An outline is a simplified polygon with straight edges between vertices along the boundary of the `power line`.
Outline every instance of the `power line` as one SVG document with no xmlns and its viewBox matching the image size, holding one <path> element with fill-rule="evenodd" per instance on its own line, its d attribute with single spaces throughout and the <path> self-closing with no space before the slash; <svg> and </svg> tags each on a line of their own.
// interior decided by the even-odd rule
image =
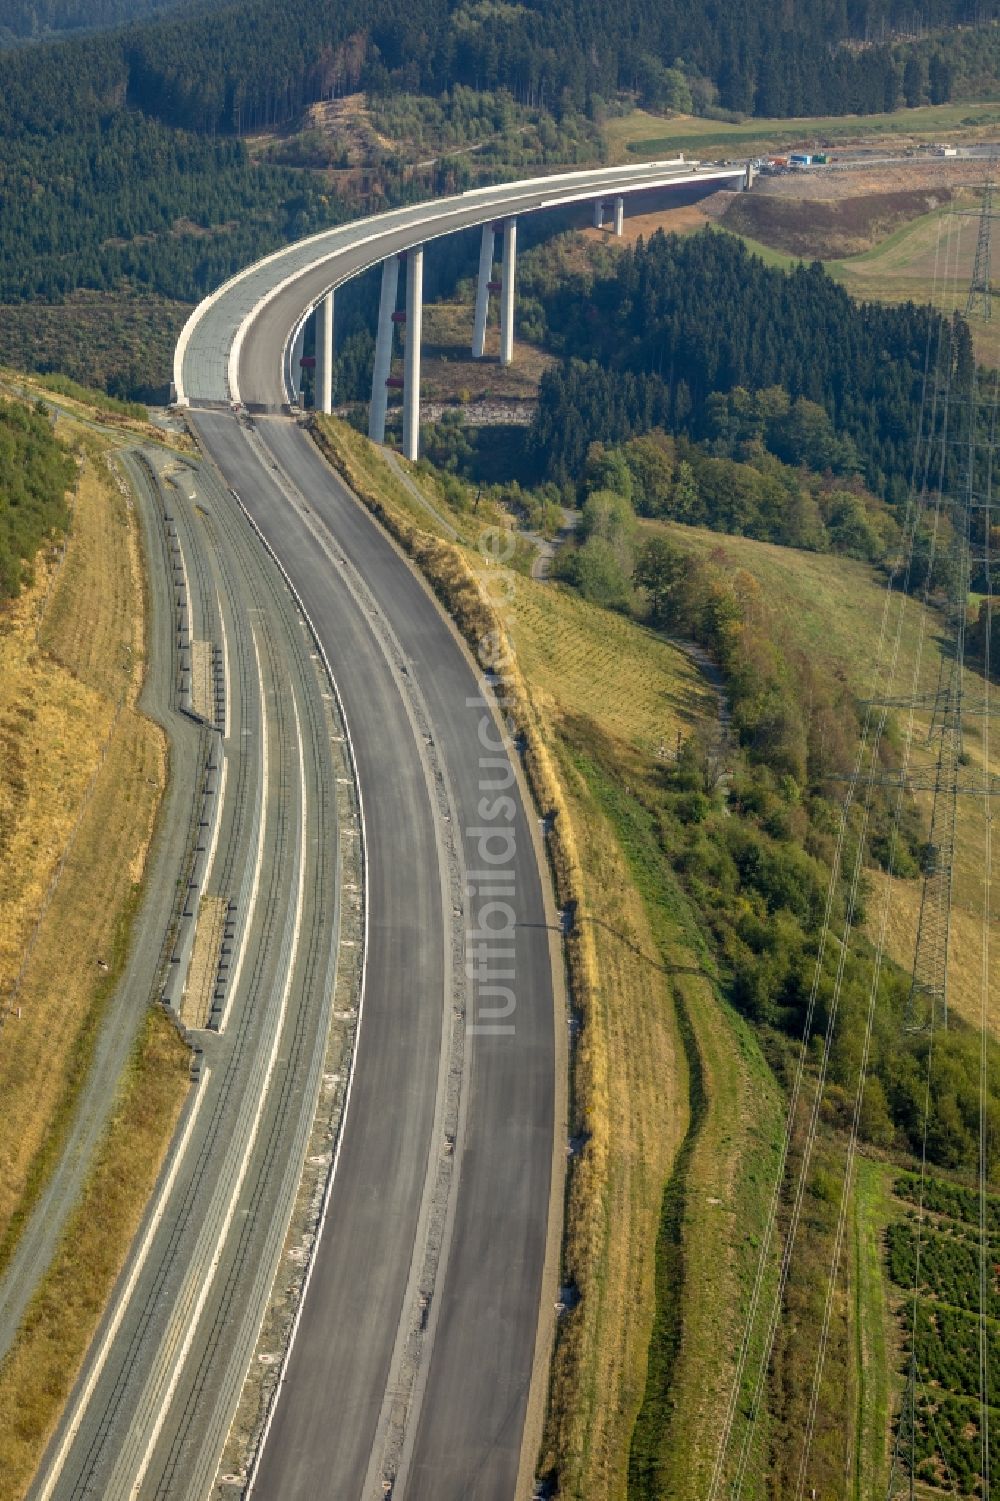
<svg viewBox="0 0 1000 1501">
<path fill-rule="evenodd" d="M 916 1403 L 917 1381 L 916 1354 L 914 1348 L 910 1355 L 907 1379 L 902 1401 L 900 1419 L 893 1451 L 886 1501 L 896 1501 L 905 1497 L 909 1501 L 914 1501 L 916 1476 Z"/>
<path fill-rule="evenodd" d="M 710 1501 L 714 1501 L 722 1481 L 776 1230 L 778 1213 L 805 1076 L 806 1060 L 828 942 L 832 936 L 833 905 L 840 881 L 852 806 L 862 770 L 869 761 L 877 765 L 879 746 L 889 711 L 883 706 L 877 714 L 873 702 L 866 709 L 857 753 L 854 778 L 843 803 L 803 1033 L 803 1044 L 794 1076 L 782 1149 L 731 1390 L 712 1474 Z M 928 502 L 931 467 L 942 422 L 937 413 L 942 384 L 938 377 L 944 362 L 949 376 L 945 391 L 950 390 L 952 326 L 942 320 L 938 323 L 936 349 L 928 326 L 919 429 L 904 520 L 904 596 L 908 586 L 920 520 Z M 832 1037 L 828 1028 L 819 1082 L 800 1171 L 792 1216 L 766 1329 L 737 1466 L 733 1494 L 739 1497 L 749 1461 L 796 1235 Z M 892 637 L 889 628 L 894 591 L 892 578 L 887 583 L 873 670 L 873 687 L 889 685 L 895 674 L 903 628 L 903 596 L 899 597 L 896 627 L 888 664 L 884 658 Z M 841 944 L 830 1024 L 834 1023 L 847 945 Z M 848 905 L 848 925 L 857 893 L 861 861 L 856 857 L 851 883 L 852 895 Z M 868 785 L 863 828 L 857 849 L 862 850 L 874 787 Z M 941 242 L 940 235 L 935 250 L 934 286 L 938 278 Z M 938 503 L 931 540 L 932 562 L 939 516 Z M 941 443 L 941 466 L 945 464 L 945 447 Z M 943 360 L 946 330 L 948 355 Z M 946 429 L 947 401 L 943 420 Z"/>
<path fill-rule="evenodd" d="M 990 978 L 990 942 L 992 866 L 992 819 L 990 802 L 984 799 L 984 860 L 980 1016 L 979 1093 L 979 1330 L 980 1472 L 982 1501 L 989 1501 L 991 1485 L 989 1356 L 987 1310 L 992 1281 L 992 1259 L 987 1223 L 988 1156 L 987 1144 L 988 1049 Z M 991 690 L 993 605 L 992 568 L 990 553 L 992 514 L 988 503 L 982 518 L 986 592 L 985 611 L 980 611 L 984 626 L 983 647 L 984 702 L 989 706 Z M 993 418 L 987 475 L 987 497 L 990 493 L 1000 388 L 1000 378 L 995 374 Z M 983 720 L 983 757 L 985 770 L 989 771 L 991 747 L 989 713 Z"/>
<path fill-rule="evenodd" d="M 924 1023 L 930 1032 L 925 1091 L 919 1200 L 915 1238 L 915 1261 L 910 1314 L 910 1366 L 899 1421 L 886 1501 L 908 1494 L 912 1501 L 916 1476 L 916 1401 L 928 1132 L 932 1102 L 931 1084 L 936 1023 L 948 1024 L 948 959 L 956 811 L 962 749 L 963 681 L 974 514 L 982 527 L 987 601 L 983 699 L 984 757 L 982 785 L 986 838 L 980 1017 L 979 1122 L 979 1328 L 980 1461 L 983 1498 L 989 1497 L 988 1331 L 987 1326 L 986 1140 L 987 1024 L 991 866 L 991 818 L 990 725 L 991 715 L 990 646 L 992 579 L 990 552 L 990 516 L 1000 388 L 994 380 L 993 401 L 984 438 L 976 368 L 973 361 L 966 409 L 967 435 L 964 493 L 956 507 L 955 541 L 958 554 L 951 599 L 954 646 L 940 696 L 943 702 L 933 724 L 939 741 L 931 836 L 931 867 L 925 874 L 915 951 L 914 971 L 907 1010 L 909 1025 L 914 1026 L 916 1009 L 922 997 L 928 1008 Z M 934 1418 L 933 1398 L 926 1409 L 939 1456 L 954 1487 Z M 977 254 L 975 279 L 989 255 L 989 194 L 984 207 L 985 261 Z M 977 493 L 977 449 L 985 446 L 984 492 Z"/>
<path fill-rule="evenodd" d="M 966 304 L 966 317 L 979 316 L 985 321 L 990 321 L 992 316 L 991 267 L 991 236 L 993 184 L 989 180 L 984 188 L 974 267 Z"/>
</svg>

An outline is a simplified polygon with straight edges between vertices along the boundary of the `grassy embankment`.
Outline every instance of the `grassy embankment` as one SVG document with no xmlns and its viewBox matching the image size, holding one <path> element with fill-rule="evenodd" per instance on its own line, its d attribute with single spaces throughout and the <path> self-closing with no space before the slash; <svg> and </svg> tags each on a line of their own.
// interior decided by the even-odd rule
<svg viewBox="0 0 1000 1501">
<path fill-rule="evenodd" d="M 627 787 L 635 777 L 656 776 L 659 751 L 715 715 L 714 701 L 685 655 L 659 638 L 564 591 L 511 572 L 506 578 L 501 626 L 514 649 L 514 664 L 503 685 L 507 705 L 528 738 L 526 765 L 539 806 L 557 812 L 550 848 L 560 901 L 576 905 L 570 952 L 574 1003 L 583 1021 L 572 1069 L 572 1128 L 582 1141 L 570 1177 L 563 1271 L 581 1289 L 581 1303 L 560 1325 L 542 1467 L 558 1468 L 561 1493 L 567 1496 L 625 1496 L 632 1434 L 646 1391 L 651 1336 L 655 1398 L 661 1413 L 671 1406 L 670 1495 L 698 1497 L 714 1454 L 720 1404 L 728 1391 L 731 1328 L 738 1322 L 744 1259 L 753 1252 L 778 1114 L 775 1092 L 754 1041 L 718 999 L 697 930 L 683 899 L 655 860 L 641 808 Z M 483 598 L 484 561 L 474 544 L 484 526 L 503 518 L 451 509 L 458 546 L 432 535 L 433 520 L 365 440 L 335 420 L 321 424 L 321 440 L 332 461 L 415 559 L 470 640 L 498 624 Z M 448 505 L 433 478 L 417 472 L 439 510 Z M 657 1275 L 660 1316 L 653 1327 Z"/>
<path fill-rule="evenodd" d="M 748 119 L 734 123 L 680 115 L 667 119 L 638 110 L 608 121 L 604 129 L 612 162 L 680 153 L 691 155 L 725 151 L 741 156 L 821 142 L 835 147 L 856 143 L 869 145 L 882 137 L 898 143 L 901 138 L 935 141 L 977 134 L 996 126 L 1000 113 L 997 102 L 958 102 L 863 116 L 834 116 Z"/>
<path fill-rule="evenodd" d="M 66 550 L 37 560 L 35 584 L 4 610 L 0 626 L 0 836 L 0 996 L 20 1007 L 20 1018 L 6 1021 L 0 1053 L 0 1266 L 8 1260 L 27 1216 L 62 1148 L 107 1002 L 122 969 L 167 769 L 165 736 L 136 709 L 146 654 L 145 588 L 137 517 L 106 463 L 107 441 L 75 423 L 59 421 L 81 458 Z M 41 1286 L 18 1344 L 0 1371 L 0 1410 L 18 1415 L 5 1425 L 0 1460 L 4 1496 L 18 1494 L 67 1391 L 152 1185 L 187 1084 L 186 1052 L 151 1021 L 123 1085 L 120 1103 L 87 1190 L 87 1203 L 106 1202 L 109 1212 L 85 1222 L 77 1210 L 54 1266 Z M 68 1304 L 56 1291 L 62 1278 L 78 1280 L 82 1291 Z"/>
<path fill-rule="evenodd" d="M 765 194 L 732 203 L 722 223 L 768 264 L 786 268 L 800 259 L 822 259 L 828 272 L 859 300 L 931 302 L 944 311 L 963 310 L 976 247 L 977 222 L 960 211 L 978 206 L 967 187 L 959 203 L 926 211 L 916 200 L 911 211 L 896 201 L 906 194 L 858 177 L 855 196 L 843 201 L 841 182 L 820 171 L 808 180 L 798 180 L 794 197 Z M 638 110 L 605 124 L 609 160 L 622 161 L 680 153 L 710 157 L 726 151 L 739 156 L 821 142 L 834 148 L 885 141 L 889 150 L 898 152 L 903 142 L 973 141 L 995 133 L 1000 114 L 997 103 L 960 102 L 871 116 L 744 121 L 735 125 L 682 115 L 666 121 Z M 1000 365 L 1000 334 L 996 320 L 972 323 L 977 352 L 989 365 Z M 830 247 L 831 229 L 843 237 L 851 219 L 872 220 L 855 226 L 861 243 L 848 254 Z M 667 227 L 696 228 L 703 220 L 671 226 L 666 214 Z M 922 156 L 914 167 L 924 169 L 933 160 Z M 960 214 L 942 226 L 942 215 Z"/>
<path fill-rule="evenodd" d="M 964 311 L 969 283 L 973 272 L 978 230 L 978 202 L 970 199 L 965 213 L 957 207 L 925 214 L 895 231 L 872 249 L 844 260 L 826 262 L 826 270 L 858 300 L 929 302 L 946 312 Z M 1000 365 L 1000 328 L 995 317 L 987 323 L 975 315 L 970 321 L 976 353 L 983 362 L 995 367 Z M 996 291 L 992 298 L 996 309 Z"/>
<path fill-rule="evenodd" d="M 757 578 L 782 636 L 843 679 L 862 698 L 871 697 L 876 638 L 885 602 L 885 588 L 879 576 L 867 565 L 847 559 L 806 552 L 696 528 L 667 525 L 672 540 L 703 555 L 722 553 L 734 569 L 741 567 Z M 981 799 L 959 798 L 956 838 L 953 925 L 949 978 L 952 1006 L 974 1025 L 978 1024 L 981 978 L 983 827 Z M 895 633 L 899 609 L 903 614 L 894 693 L 934 692 L 939 677 L 941 624 L 935 612 L 925 612 L 916 600 L 893 596 L 890 630 Z M 888 888 L 887 952 L 905 969 L 911 968 L 921 886 L 918 881 L 892 879 L 874 869 L 870 872 L 869 929 L 872 935 Z M 994 1032 L 1000 1033 L 1000 944 L 996 928 L 1000 907 L 994 897 L 991 954 L 991 1021 Z M 934 747 L 927 744 L 928 717 L 919 713 L 915 716 L 911 765 L 917 769 L 931 766 Z M 982 726 L 975 718 L 964 726 L 971 773 L 982 761 Z M 971 701 L 981 697 L 981 678 L 969 670 L 965 687 Z M 907 717 L 897 710 L 897 725 L 905 732 Z M 929 810 L 929 794 L 920 796 Z M 992 770 L 1000 769 L 993 753 Z"/>
<path fill-rule="evenodd" d="M 5 1415 L 0 1431 L 0 1501 L 19 1501 L 23 1497 L 108 1299 L 153 1187 L 189 1083 L 189 1054 L 172 1023 L 162 1013 L 150 1011 L 120 1085 L 109 1125 L 98 1149 L 79 1202 L 70 1217 L 55 1256 L 30 1303 L 14 1346 L 0 1366 L 0 1410 Z"/>
</svg>

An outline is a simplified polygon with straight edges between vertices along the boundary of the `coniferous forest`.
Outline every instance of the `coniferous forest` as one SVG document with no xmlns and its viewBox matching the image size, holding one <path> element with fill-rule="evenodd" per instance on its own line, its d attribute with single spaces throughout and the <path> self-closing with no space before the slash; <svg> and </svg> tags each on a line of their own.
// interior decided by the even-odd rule
<svg viewBox="0 0 1000 1501">
<path fill-rule="evenodd" d="M 305 6 L 279 7 L 266 0 L 155 5 L 152 0 L 0 0 L 0 304 L 61 300 L 76 291 L 154 295 L 191 303 L 259 254 L 356 213 L 359 190 L 369 211 L 417 194 L 462 186 L 461 162 L 436 180 L 411 181 L 399 164 L 386 163 L 366 186 L 334 181 L 322 162 L 293 160 L 277 148 L 262 160 L 244 145 L 248 134 L 298 127 L 309 104 L 363 91 L 376 107 L 403 94 L 429 100 L 482 90 L 534 115 L 578 140 L 577 122 L 600 119 L 609 103 L 625 97 L 654 110 L 781 115 L 884 111 L 924 99 L 939 103 L 968 82 L 969 60 L 947 49 L 1000 15 L 1000 0 L 932 0 L 916 18 L 901 0 L 794 0 L 780 11 L 762 1 L 726 0 L 702 8 L 677 0 L 533 0 L 516 6 L 451 0 L 323 0 Z M 544 158 L 572 161 L 556 144 Z"/>
<path fill-rule="evenodd" d="M 545 301 L 549 343 L 575 356 L 544 376 L 530 446 L 539 473 L 560 484 L 579 475 L 590 442 L 615 443 L 656 426 L 714 444 L 718 452 L 731 454 L 758 438 L 781 460 L 835 473 L 861 472 L 870 490 L 892 501 L 905 495 L 919 423 L 925 366 L 940 334 L 941 315 L 926 306 L 857 305 L 816 263 L 787 272 L 768 267 L 735 239 L 708 229 L 686 240 L 659 233 L 622 255 L 611 274 L 594 282 L 585 320 L 573 285 L 556 288 Z M 957 331 L 967 361 L 971 356 L 966 329 Z M 770 392 L 765 399 L 750 400 L 748 392 Z"/>
<path fill-rule="evenodd" d="M 785 8 L 723 0 L 708 8 L 677 0 L 534 0 L 514 7 L 433 0 L 321 0 L 306 7 L 274 7 L 269 0 L 239 0 L 230 5 L 110 32 L 57 54 L 28 50 L 7 61 L 3 105 L 12 121 L 125 99 L 146 114 L 185 128 L 237 132 L 287 119 L 305 104 L 352 86 L 438 93 L 459 83 L 483 89 L 505 88 L 520 102 L 583 109 L 594 96 L 609 98 L 620 89 L 635 90 L 643 101 L 656 103 L 664 69 L 674 64 L 710 86 L 723 109 L 768 115 L 873 112 L 899 103 L 900 79 L 890 43 L 914 25 L 913 5 L 895 0 L 795 0 Z M 919 11 L 923 31 L 995 19 L 997 0 L 934 0 Z M 7 2 L 14 12 L 36 7 Z"/>
</svg>

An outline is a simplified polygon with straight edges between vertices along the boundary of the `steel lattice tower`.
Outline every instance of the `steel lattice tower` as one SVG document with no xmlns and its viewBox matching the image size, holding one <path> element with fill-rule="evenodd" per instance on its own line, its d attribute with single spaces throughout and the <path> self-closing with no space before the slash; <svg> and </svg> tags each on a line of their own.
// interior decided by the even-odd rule
<svg viewBox="0 0 1000 1501">
<path fill-rule="evenodd" d="M 954 635 L 939 691 L 931 735 L 939 743 L 933 773 L 933 801 L 907 1018 L 910 1028 L 948 1022 L 948 967 L 957 805 L 962 759 L 963 685 L 966 621 L 970 571 L 970 517 L 974 479 L 976 406 L 970 400 L 967 411 L 970 433 L 964 496 L 953 512 L 955 543 L 952 556 L 955 584 L 950 606 Z"/>
<path fill-rule="evenodd" d="M 915 1356 L 911 1353 L 906 1386 L 904 1391 L 887 1492 L 887 1501 L 915 1501 L 916 1463 L 917 1432 L 916 1390 L 917 1384 Z"/>
<path fill-rule="evenodd" d="M 992 314 L 991 274 L 991 236 L 993 183 L 988 181 L 984 188 L 974 268 L 966 305 L 966 316 L 978 315 L 985 321 L 990 321 Z"/>
</svg>

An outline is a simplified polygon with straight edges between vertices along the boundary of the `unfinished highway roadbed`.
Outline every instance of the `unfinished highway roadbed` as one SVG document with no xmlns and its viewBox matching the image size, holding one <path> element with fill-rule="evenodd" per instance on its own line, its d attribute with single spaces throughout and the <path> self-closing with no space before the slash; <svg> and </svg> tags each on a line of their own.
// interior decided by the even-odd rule
<svg viewBox="0 0 1000 1501">
<path fill-rule="evenodd" d="M 322 1190 L 331 1161 L 353 1048 L 364 920 L 359 811 L 350 757 L 331 684 L 312 635 L 279 571 L 229 492 L 206 465 L 149 445 L 127 459 L 133 487 L 142 500 L 151 559 L 153 627 L 160 649 L 154 687 L 175 723 L 173 785 L 156 870 L 123 988 L 124 1005 L 139 1010 L 153 998 L 170 1010 L 192 1047 L 192 1086 L 151 1203 L 30 1494 L 34 1498 L 161 1496 L 203 1498 L 217 1482 L 242 1393 L 245 1447 L 252 1445 L 272 1371 L 260 1338 L 279 1343 L 289 1336 Z"/>
</svg>

